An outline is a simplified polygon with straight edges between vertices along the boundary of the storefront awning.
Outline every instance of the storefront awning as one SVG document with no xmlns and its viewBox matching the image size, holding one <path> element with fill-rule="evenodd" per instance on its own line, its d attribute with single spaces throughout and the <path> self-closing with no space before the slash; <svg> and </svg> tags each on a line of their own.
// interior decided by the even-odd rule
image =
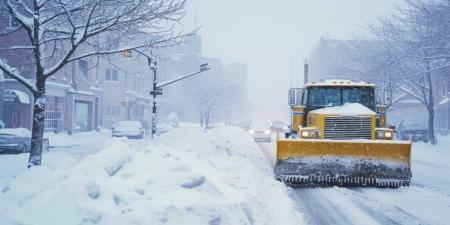
<svg viewBox="0 0 450 225">
<path fill-rule="evenodd" d="M 30 104 L 30 97 L 25 92 L 17 90 L 9 89 L 4 89 L 3 96 L 3 101 L 6 102 L 12 102 L 17 103 Z"/>
</svg>

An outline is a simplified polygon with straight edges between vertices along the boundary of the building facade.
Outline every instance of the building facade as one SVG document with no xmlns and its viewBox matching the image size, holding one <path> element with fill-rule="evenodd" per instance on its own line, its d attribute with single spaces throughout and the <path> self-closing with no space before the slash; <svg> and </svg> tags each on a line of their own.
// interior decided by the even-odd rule
<svg viewBox="0 0 450 225">
<path fill-rule="evenodd" d="M 126 55 L 120 53 L 101 57 L 81 59 L 70 63 L 65 66 L 55 74 L 47 79 L 46 86 L 46 103 L 45 132 L 66 132 L 70 133 L 96 130 L 102 128 L 110 128 L 117 122 L 123 120 L 134 120 L 149 124 L 151 116 L 152 99 L 149 94 L 152 88 L 153 74 L 149 67 L 147 58 L 137 52 Z M 158 82 L 164 81 L 199 70 L 200 64 L 209 63 L 213 70 L 193 78 L 165 87 L 163 95 L 158 97 L 158 119 L 163 120 L 172 112 L 176 112 L 183 121 L 197 122 L 198 114 L 193 107 L 192 98 L 189 94 L 191 89 L 195 89 L 199 81 L 207 78 L 227 77 L 227 82 L 232 82 L 236 88 L 235 92 L 236 102 L 240 109 L 245 108 L 247 97 L 247 68 L 245 64 L 236 64 L 224 65 L 219 59 L 203 57 L 201 53 L 201 37 L 196 34 L 187 39 L 184 44 L 156 50 L 152 52 L 157 56 L 158 68 Z M 1 125 L 10 128 L 22 127 L 31 129 L 32 123 L 33 95 L 28 89 L 15 80 L 6 76 L 0 82 L 1 91 L 0 111 Z M 30 80 L 34 79 L 35 67 L 30 56 L 32 53 L 28 50 L 5 50 L 10 46 L 26 46 L 28 41 L 24 31 L 20 30 L 9 35 L 0 37 L 0 59 L 8 59 L 8 64 L 18 69 L 21 74 Z M 129 40 L 122 39 L 114 44 L 116 48 L 152 38 L 149 34 L 141 33 Z M 6 14 L 2 14 L 0 25 L 1 30 L 15 29 L 19 26 L 9 17 L 4 19 Z M 101 37 L 106 42 L 114 41 L 107 37 Z"/>
</svg>

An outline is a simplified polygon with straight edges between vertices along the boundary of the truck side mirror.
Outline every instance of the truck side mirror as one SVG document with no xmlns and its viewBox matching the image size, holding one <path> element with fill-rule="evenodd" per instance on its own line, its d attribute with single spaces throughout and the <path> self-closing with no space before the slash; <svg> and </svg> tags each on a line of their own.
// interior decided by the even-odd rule
<svg viewBox="0 0 450 225">
<path fill-rule="evenodd" d="M 290 89 L 289 90 L 288 97 L 289 105 L 291 106 L 300 105 L 302 101 L 303 89 L 301 88 L 292 88 Z"/>
</svg>

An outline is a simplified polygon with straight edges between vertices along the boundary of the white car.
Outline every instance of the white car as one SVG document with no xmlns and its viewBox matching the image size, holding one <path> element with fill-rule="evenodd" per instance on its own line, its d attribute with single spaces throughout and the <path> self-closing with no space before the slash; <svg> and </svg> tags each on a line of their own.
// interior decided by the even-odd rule
<svg viewBox="0 0 450 225">
<path fill-rule="evenodd" d="M 256 142 L 271 142 L 272 140 L 272 134 L 270 130 L 258 130 L 250 129 L 248 132 L 253 138 Z"/>
<path fill-rule="evenodd" d="M 126 137 L 132 139 L 139 139 L 143 138 L 144 134 L 144 129 L 140 121 L 121 121 L 114 125 L 114 126 L 112 130 L 112 136 L 115 137 Z"/>
<path fill-rule="evenodd" d="M 270 129 L 274 132 L 286 132 L 288 131 L 288 127 L 287 127 L 285 122 L 281 121 L 271 121 L 271 124 Z"/>
</svg>

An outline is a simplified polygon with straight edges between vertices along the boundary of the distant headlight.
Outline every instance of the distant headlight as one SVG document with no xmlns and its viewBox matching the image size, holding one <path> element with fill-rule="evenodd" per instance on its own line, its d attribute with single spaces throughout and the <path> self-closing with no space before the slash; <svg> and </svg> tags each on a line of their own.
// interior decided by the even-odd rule
<svg viewBox="0 0 450 225">
<path fill-rule="evenodd" d="M 390 129 L 384 128 L 380 128 L 376 130 L 376 139 L 391 140 L 393 139 L 394 135 L 392 130 Z"/>
<path fill-rule="evenodd" d="M 317 128 L 305 127 L 307 128 L 301 128 L 300 131 L 300 137 L 304 139 L 318 139 L 319 137 L 319 132 Z"/>
<path fill-rule="evenodd" d="M 270 134 L 270 131 L 265 131 L 265 134 Z"/>
<path fill-rule="evenodd" d="M 254 134 L 255 133 L 254 130 L 250 130 L 248 131 L 250 134 Z"/>
</svg>

